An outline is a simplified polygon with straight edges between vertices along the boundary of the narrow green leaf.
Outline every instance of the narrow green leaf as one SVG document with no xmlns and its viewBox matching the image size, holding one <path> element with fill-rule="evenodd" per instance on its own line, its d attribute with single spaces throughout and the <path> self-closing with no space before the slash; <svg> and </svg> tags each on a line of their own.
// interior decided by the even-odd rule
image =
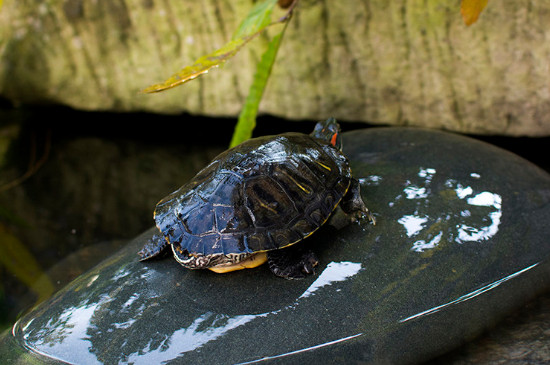
<svg viewBox="0 0 550 365">
<path fill-rule="evenodd" d="M 258 65 L 248 94 L 238 119 L 230 145 L 231 148 L 250 138 L 256 125 L 256 118 L 260 103 L 274 63 L 281 40 L 288 23 L 287 21 L 280 33 L 275 35 L 269 44 L 267 50 L 264 52 Z"/>
<path fill-rule="evenodd" d="M 0 246 L 0 265 L 4 266 L 10 273 L 16 276 L 19 280 L 36 293 L 38 297 L 38 301 L 42 301 L 52 295 L 54 291 L 54 285 L 45 277 L 43 272 L 36 260 L 19 239 L 10 233 L 0 223 L 0 242 L 3 242 Z M 39 279 L 41 285 L 35 285 Z"/>
<path fill-rule="evenodd" d="M 226 44 L 221 48 L 210 54 L 200 57 L 192 66 L 187 66 L 163 82 L 161 83 L 152 85 L 142 90 L 143 93 L 151 93 L 163 91 L 177 86 L 193 79 L 205 73 L 212 68 L 218 66 L 236 54 L 253 36 L 247 38 L 241 38 L 233 40 Z"/>
<path fill-rule="evenodd" d="M 248 14 L 246 18 L 241 22 L 239 26 L 234 33 L 232 37 L 233 40 L 257 33 L 265 28 L 271 24 L 272 22 L 271 18 L 272 12 L 278 0 L 266 0 L 255 4 Z"/>
<path fill-rule="evenodd" d="M 194 64 L 184 68 L 161 83 L 152 85 L 142 90 L 143 93 L 153 93 L 163 91 L 185 83 L 205 73 L 212 68 L 220 65 L 232 57 L 246 44 L 265 29 L 268 26 L 279 23 L 285 20 L 284 18 L 275 21 L 271 21 L 272 11 L 277 2 L 276 0 L 265 0 L 255 5 L 251 10 L 247 16 L 241 23 L 234 34 L 231 40 L 219 49 L 196 60 Z"/>
</svg>

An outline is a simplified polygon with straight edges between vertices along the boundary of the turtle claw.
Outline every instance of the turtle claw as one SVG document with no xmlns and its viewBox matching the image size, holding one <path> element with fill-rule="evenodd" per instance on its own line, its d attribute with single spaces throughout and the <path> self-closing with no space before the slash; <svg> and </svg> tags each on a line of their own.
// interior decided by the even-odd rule
<svg viewBox="0 0 550 365">
<path fill-rule="evenodd" d="M 302 262 L 303 264 L 301 270 L 304 274 L 312 274 L 316 273 L 314 268 L 318 265 L 319 262 L 317 258 L 313 252 L 309 251 L 309 252 L 303 255 L 301 263 Z"/>
<path fill-rule="evenodd" d="M 353 223 L 355 223 L 366 218 L 374 225 L 376 225 L 376 220 L 374 216 L 370 210 L 366 209 L 366 212 L 362 211 L 356 213 L 351 215 L 351 219 Z"/>
<path fill-rule="evenodd" d="M 277 276 L 287 279 L 302 279 L 309 275 L 316 273 L 314 269 L 318 264 L 319 262 L 316 256 L 312 251 L 300 249 L 302 247 L 296 247 L 292 246 L 288 248 L 268 252 L 268 264 L 271 271 Z"/>
</svg>

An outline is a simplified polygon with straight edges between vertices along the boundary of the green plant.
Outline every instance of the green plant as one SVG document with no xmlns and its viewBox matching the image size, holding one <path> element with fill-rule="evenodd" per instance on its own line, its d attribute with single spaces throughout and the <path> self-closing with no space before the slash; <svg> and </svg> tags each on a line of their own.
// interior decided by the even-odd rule
<svg viewBox="0 0 550 365">
<path fill-rule="evenodd" d="M 264 0 L 255 4 L 233 35 L 230 41 L 219 49 L 198 59 L 193 65 L 184 68 L 163 82 L 147 87 L 141 91 L 145 93 L 151 93 L 163 91 L 180 85 L 196 78 L 212 68 L 217 67 L 232 57 L 238 52 L 249 42 L 268 27 L 278 24 L 282 24 L 282 29 L 273 37 L 258 63 L 250 90 L 240 114 L 230 145 L 235 146 L 251 137 L 256 124 L 256 118 L 260 102 L 279 48 L 284 33 L 294 10 L 300 0 Z M 461 0 L 461 12 L 464 23 L 468 26 L 476 22 L 480 14 L 487 4 L 489 0 Z M 272 19 L 276 5 L 285 10 L 284 14 L 273 21 Z"/>
<path fill-rule="evenodd" d="M 298 0 L 290 1 L 264 0 L 256 3 L 234 33 L 230 41 L 219 49 L 198 59 L 193 65 L 184 68 L 163 82 L 146 88 L 141 92 L 150 93 L 164 91 L 192 80 L 213 68 L 219 66 L 232 57 L 244 46 L 267 28 L 282 23 L 282 28 L 276 33 L 263 54 L 257 67 L 251 87 L 240 115 L 231 142 L 231 146 L 237 145 L 250 137 L 256 124 L 256 117 L 259 105 L 280 45 L 282 37 Z M 274 10 L 278 3 L 280 8 L 286 9 L 283 15 L 273 20 Z"/>
</svg>

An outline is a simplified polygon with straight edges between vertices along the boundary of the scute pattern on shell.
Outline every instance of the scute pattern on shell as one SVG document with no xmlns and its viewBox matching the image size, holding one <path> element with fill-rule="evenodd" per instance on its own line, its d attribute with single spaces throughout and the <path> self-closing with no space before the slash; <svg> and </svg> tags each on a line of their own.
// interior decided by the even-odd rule
<svg viewBox="0 0 550 365">
<path fill-rule="evenodd" d="M 299 241 L 313 232 L 325 222 L 350 187 L 351 171 L 347 158 L 336 148 L 327 142 L 297 133 L 288 133 L 281 135 L 255 138 L 220 154 L 191 181 L 159 202 L 155 211 L 155 220 L 158 228 L 177 251 L 194 256 L 240 253 L 251 253 L 282 248 Z"/>
</svg>

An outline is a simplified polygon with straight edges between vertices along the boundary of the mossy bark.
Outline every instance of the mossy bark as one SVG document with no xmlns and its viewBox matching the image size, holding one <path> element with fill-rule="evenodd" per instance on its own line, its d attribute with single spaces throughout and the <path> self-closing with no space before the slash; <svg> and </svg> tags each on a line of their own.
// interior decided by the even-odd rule
<svg viewBox="0 0 550 365">
<path fill-rule="evenodd" d="M 301 0 L 287 31 L 261 106 L 261 112 L 292 119 L 323 119 L 330 116 L 346 120 L 398 125 L 417 125 L 465 132 L 539 136 L 550 135 L 550 41 L 550 4 L 540 0 L 518 2 L 508 1 L 489 3 L 478 22 L 467 28 L 461 20 L 459 1 L 378 0 L 350 2 Z M 259 37 L 222 68 L 176 89 L 154 95 L 138 94 L 139 90 L 151 84 L 162 81 L 181 68 L 224 44 L 252 5 L 250 0 L 165 1 L 143 0 L 75 0 L 55 1 L 5 0 L 0 13 L 0 95 L 19 103 L 60 103 L 81 109 L 124 111 L 140 110 L 167 113 L 187 112 L 213 116 L 237 116 L 243 103 L 257 62 L 270 37 L 269 32 Z"/>
</svg>

